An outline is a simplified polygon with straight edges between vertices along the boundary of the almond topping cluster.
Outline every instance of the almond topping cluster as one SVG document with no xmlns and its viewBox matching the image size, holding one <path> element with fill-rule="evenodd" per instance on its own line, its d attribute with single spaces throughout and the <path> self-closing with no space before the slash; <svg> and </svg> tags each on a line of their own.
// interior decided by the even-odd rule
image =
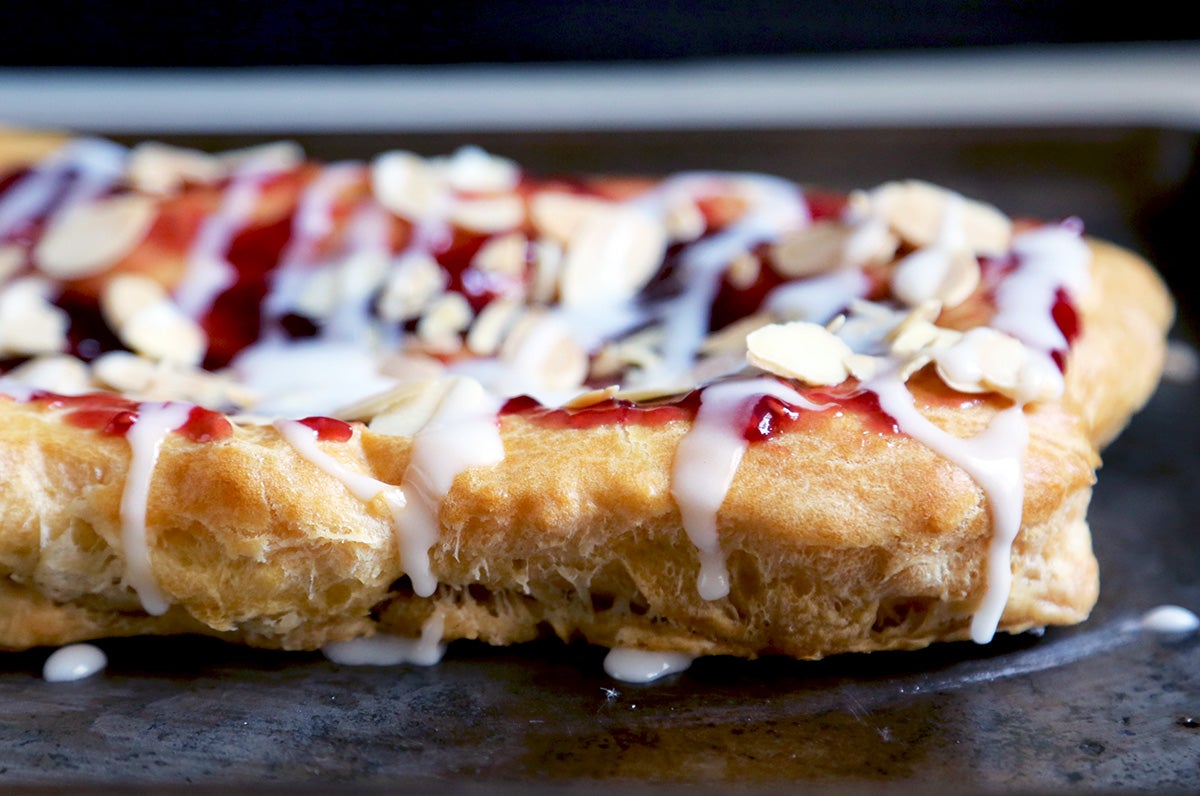
<svg viewBox="0 0 1200 796">
<path fill-rule="evenodd" d="M 771 252 L 776 269 L 789 276 L 810 276 L 850 265 L 849 253 L 857 244 L 860 258 L 906 251 L 891 269 L 890 290 L 898 305 L 854 299 L 848 311 L 825 326 L 804 320 L 763 325 L 746 335 L 746 361 L 758 368 L 814 386 L 833 386 L 852 376 L 863 383 L 888 373 L 904 380 L 931 363 L 945 384 L 964 393 L 996 392 L 1019 402 L 1052 400 L 1062 394 L 1062 375 L 1049 357 L 1031 349 L 1010 335 L 987 326 L 963 332 L 936 325 L 942 310 L 960 305 L 978 289 L 980 280 L 979 257 L 1004 254 L 1012 244 L 1012 224 L 1000 211 L 924 182 L 892 183 L 851 197 L 847 224 L 817 224 L 777 244 Z"/>
</svg>

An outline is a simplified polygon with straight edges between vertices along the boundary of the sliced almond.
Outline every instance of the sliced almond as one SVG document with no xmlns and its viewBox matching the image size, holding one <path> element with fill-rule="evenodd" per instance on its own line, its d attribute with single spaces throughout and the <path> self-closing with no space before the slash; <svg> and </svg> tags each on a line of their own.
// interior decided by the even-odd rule
<svg viewBox="0 0 1200 796">
<path fill-rule="evenodd" d="M 460 227 L 475 232 L 490 234 L 512 230 L 523 223 L 525 215 L 525 204 L 517 195 L 508 194 L 467 200 L 460 200 L 454 203 L 451 213 L 451 220 Z"/>
<path fill-rule="evenodd" d="M 736 289 L 743 290 L 750 288 L 757 282 L 761 274 L 761 261 L 755 256 L 747 252 L 742 252 L 731 261 L 726 271 L 726 277 L 731 285 Z"/>
<path fill-rule="evenodd" d="M 63 395 L 78 395 L 94 389 L 91 383 L 87 366 L 75 357 L 63 355 L 43 355 L 27 361 L 5 373 L 5 379 L 31 388 Z"/>
<path fill-rule="evenodd" d="M 553 303 L 557 294 L 559 277 L 564 256 L 563 249 L 556 241 L 540 240 L 533 245 L 533 279 L 530 289 L 530 298 L 534 303 L 543 304 Z"/>
<path fill-rule="evenodd" d="M 427 304 L 444 290 L 448 280 L 446 273 L 431 256 L 421 253 L 411 253 L 400 258 L 386 278 L 385 286 L 376 306 L 381 317 L 387 322 L 398 322 L 411 320 L 420 316 Z"/>
<path fill-rule="evenodd" d="M 635 207 L 622 207 L 612 212 L 589 215 L 576 229 L 568 245 L 559 282 L 560 301 L 567 307 L 626 300 L 634 296 L 659 269 L 666 249 L 667 239 L 665 230 L 659 221 Z"/>
<path fill-rule="evenodd" d="M 0 284 L 6 282 L 24 265 L 26 257 L 25 249 L 17 244 L 0 244 Z"/>
<path fill-rule="evenodd" d="M 168 300 L 168 296 L 164 288 L 157 282 L 145 276 L 134 274 L 120 274 L 107 281 L 101 293 L 100 304 L 102 313 L 109 326 L 115 329 L 125 324 L 138 312 L 156 303 Z"/>
<path fill-rule="evenodd" d="M 79 279 L 105 271 L 133 251 L 147 235 L 157 215 L 157 204 L 152 198 L 138 195 L 120 195 L 74 205 L 52 219 L 45 233 L 33 250 L 34 260 L 42 272 L 54 279 L 61 280 Z"/>
<path fill-rule="evenodd" d="M 967 199 L 943 188 L 921 181 L 891 182 L 875 190 L 870 197 L 873 212 L 882 217 L 897 234 L 908 243 L 919 248 L 950 238 L 974 254 L 997 255 L 1007 250 L 1011 242 L 1011 221 L 993 206 Z"/>
<path fill-rule="evenodd" d="M 481 310 L 469 329 L 466 340 L 467 348 L 474 354 L 485 357 L 492 356 L 498 351 L 503 340 L 518 319 L 522 306 L 519 301 L 501 298 L 492 301 Z"/>
<path fill-rule="evenodd" d="M 380 375 L 395 379 L 402 383 L 406 383 L 439 378 L 445 374 L 446 367 L 439 359 L 417 351 L 406 351 L 402 350 L 389 353 L 380 358 L 378 368 Z"/>
<path fill-rule="evenodd" d="M 517 187 L 520 180 L 520 168 L 512 161 L 489 153 L 477 147 L 463 147 L 456 151 L 453 156 L 439 164 L 445 179 L 453 190 L 466 193 L 498 193 L 510 191 Z"/>
<path fill-rule="evenodd" d="M 129 352 L 121 351 L 112 351 L 104 354 L 92 362 L 92 371 L 96 379 L 104 385 L 116 390 L 128 393 L 144 394 L 153 381 L 155 373 L 155 363 L 145 358 Z"/>
<path fill-rule="evenodd" d="M 584 383 L 588 370 L 588 354 L 571 335 L 568 326 L 555 316 L 540 312 L 529 312 L 522 316 L 506 339 L 501 349 L 501 358 L 523 379 L 543 390 L 559 392 L 575 389 Z"/>
<path fill-rule="evenodd" d="M 67 314 L 48 300 L 50 285 L 43 280 L 33 277 L 26 277 L 11 282 L 0 291 L 0 352 L 19 355 L 51 354 L 61 351 L 66 343 L 66 333 L 69 322 Z"/>
<path fill-rule="evenodd" d="M 613 210 L 613 203 L 592 197 L 582 196 L 567 193 L 546 191 L 536 194 L 530 202 L 530 216 L 536 228 L 540 234 L 564 246 L 570 241 L 585 219 L 597 214 L 604 215 Z"/>
<path fill-rule="evenodd" d="M 618 385 L 610 385 L 604 388 L 596 389 L 579 394 L 562 405 L 563 408 L 573 410 L 583 409 L 606 401 L 614 397 L 617 393 L 619 389 Z"/>
<path fill-rule="evenodd" d="M 697 239 L 706 232 L 707 222 L 703 212 L 688 195 L 680 195 L 669 202 L 664 219 L 664 225 L 672 242 L 689 242 Z"/>
<path fill-rule="evenodd" d="M 217 157 L 201 151 L 172 146 L 157 142 L 146 142 L 136 145 L 130 153 L 127 168 L 127 176 L 132 186 L 142 192 L 160 195 L 168 195 L 176 192 L 186 184 L 205 184 L 217 181 L 228 171 L 226 165 Z"/>
<path fill-rule="evenodd" d="M 214 156 L 227 172 L 247 168 L 265 172 L 280 172 L 295 169 L 305 162 L 305 154 L 303 149 L 297 142 L 282 140 L 222 152 Z"/>
<path fill-rule="evenodd" d="M 207 349 L 208 340 L 204 332 L 196 322 L 170 301 L 164 300 L 149 305 L 136 312 L 116 329 L 118 336 L 127 346 L 150 359 L 164 361 L 184 366 L 194 366 L 200 363 Z"/>
<path fill-rule="evenodd" d="M 460 293 L 445 293 L 433 301 L 418 322 L 417 333 L 422 342 L 438 350 L 455 350 L 459 347 L 458 335 L 467 328 L 474 316 L 469 303 Z"/>
<path fill-rule="evenodd" d="M 784 278 L 795 279 L 816 275 L 841 267 L 846 259 L 846 249 L 852 234 L 851 229 L 839 223 L 826 221 L 819 221 L 806 228 L 789 234 L 771 247 L 770 256 L 775 270 Z"/>
<path fill-rule="evenodd" d="M 855 353 L 845 358 L 844 363 L 850 375 L 862 382 L 868 381 L 880 373 L 886 364 L 886 360 L 881 357 Z"/>
<path fill-rule="evenodd" d="M 526 269 L 526 255 L 528 248 L 528 242 L 524 235 L 518 232 L 508 234 L 492 238 L 483 244 L 472 259 L 471 266 L 477 270 L 488 273 L 497 273 L 508 277 L 517 278 L 523 277 Z"/>
<path fill-rule="evenodd" d="M 393 430 L 385 433 L 398 433 L 402 436 L 409 436 L 424 425 L 432 415 L 448 387 L 448 379 L 434 378 L 409 382 L 334 411 L 334 417 L 352 422 L 357 421 L 370 423 L 385 415 L 392 414 L 391 422 Z"/>
<path fill-rule="evenodd" d="M 990 327 L 977 327 L 966 332 L 957 344 L 933 352 L 938 374 L 947 385 L 960 392 L 997 392 L 1020 401 L 1054 399 L 1062 393 L 1062 378 L 1050 359 L 1032 352 L 1016 339 Z"/>
<path fill-rule="evenodd" d="M 854 353 L 843 341 L 818 324 L 797 321 L 785 324 L 773 324 L 754 331 L 747 338 L 747 360 L 753 365 L 778 375 L 796 379 L 811 385 L 836 385 L 845 380 L 849 372 L 845 360 Z"/>
<path fill-rule="evenodd" d="M 981 275 L 979 264 L 975 256 L 965 250 L 951 251 L 937 247 L 929 247 L 912 253 L 897 263 L 891 277 L 891 290 L 896 297 L 910 305 L 916 305 L 929 300 L 936 300 L 947 307 L 958 306 L 975 291 L 979 284 Z"/>
<path fill-rule="evenodd" d="M 371 173 L 372 189 L 377 200 L 388 210 L 397 215 L 416 221 L 442 215 L 448 210 L 449 190 L 443 179 L 420 157 L 410 152 L 394 151 L 379 155 L 372 164 Z"/>
</svg>

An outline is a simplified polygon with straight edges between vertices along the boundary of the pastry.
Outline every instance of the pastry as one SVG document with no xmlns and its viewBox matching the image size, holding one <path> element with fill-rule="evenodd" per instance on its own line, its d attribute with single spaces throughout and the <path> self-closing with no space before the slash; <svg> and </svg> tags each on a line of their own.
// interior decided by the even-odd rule
<svg viewBox="0 0 1200 796">
<path fill-rule="evenodd" d="M 680 655 L 798 656 L 903 648 L 1084 620 L 1098 595 L 1086 514 L 1100 449 L 1151 394 L 1161 369 L 1173 304 L 1153 270 L 1133 254 L 1083 235 L 1081 222 L 1012 220 L 995 208 L 919 181 L 896 182 L 843 197 L 762 175 L 695 173 L 654 180 L 605 177 L 539 178 L 477 148 L 429 159 L 394 150 L 366 162 L 315 164 L 289 143 L 213 155 L 149 142 L 127 149 L 104 140 L 0 133 L 0 478 L 0 648 L 17 649 L 121 635 L 199 633 L 266 648 L 325 649 L 353 658 L 355 638 L 424 638 L 427 646 L 464 638 L 505 645 L 551 634 L 621 649 Z"/>
</svg>

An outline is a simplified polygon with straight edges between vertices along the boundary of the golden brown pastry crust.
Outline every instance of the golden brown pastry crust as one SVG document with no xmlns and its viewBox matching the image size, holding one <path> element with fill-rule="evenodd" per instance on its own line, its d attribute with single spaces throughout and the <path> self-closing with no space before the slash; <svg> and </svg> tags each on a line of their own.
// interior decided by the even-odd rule
<svg viewBox="0 0 1200 796">
<path fill-rule="evenodd" d="M 856 411 L 820 413 L 804 427 L 749 446 L 717 521 L 732 585 L 728 598 L 706 601 L 694 589 L 700 563 L 670 493 L 671 460 L 691 421 L 558 429 L 517 413 L 501 417 L 504 461 L 460 473 L 440 507 L 441 535 L 429 554 L 438 589 L 431 598 L 416 597 L 403 575 L 390 518 L 379 501 L 365 504 L 285 442 L 272 426 L 237 425 L 230 439 L 201 443 L 168 434 L 155 470 L 146 513 L 154 577 L 171 606 L 163 616 L 148 616 L 125 583 L 119 505 L 131 457 L 127 440 L 62 423 L 61 412 L 33 403 L 0 399 L 0 596 L 0 647 L 12 649 L 129 634 L 204 633 L 259 646 L 302 650 L 379 631 L 414 636 L 435 612 L 444 619 L 444 639 L 471 638 L 498 645 L 528 640 L 547 632 L 600 644 L 703 654 L 784 654 L 807 659 L 840 652 L 921 647 L 935 640 L 964 638 L 987 583 L 984 571 L 992 525 L 984 492 L 964 471 L 910 436 L 880 431 L 872 419 Z M 1014 584 L 999 629 L 1009 631 L 1082 621 L 1096 600 L 1098 579 L 1085 516 L 1100 445 L 1110 440 L 1151 393 L 1159 374 L 1173 308 L 1151 267 L 1115 246 L 1093 241 L 1092 286 L 1079 306 L 1082 332 L 1070 350 L 1064 401 L 1029 405 L 1023 521 L 1013 551 Z M 923 373 L 910 383 L 923 414 L 954 437 L 981 431 L 1008 401 L 995 395 L 947 397 L 947 390 Z M 355 427 L 353 438 L 321 447 L 350 468 L 399 485 L 411 456 L 412 441 Z"/>
</svg>

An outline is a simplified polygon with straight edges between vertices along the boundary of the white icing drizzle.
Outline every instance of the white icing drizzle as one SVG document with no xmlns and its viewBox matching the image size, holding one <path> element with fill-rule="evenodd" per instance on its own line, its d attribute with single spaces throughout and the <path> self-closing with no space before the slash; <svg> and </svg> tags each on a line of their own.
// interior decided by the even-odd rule
<svg viewBox="0 0 1200 796">
<path fill-rule="evenodd" d="M 787 320 L 803 320 L 824 325 L 832 319 L 855 299 L 866 296 L 871 286 L 870 280 L 862 270 L 854 268 L 844 268 L 809 278 L 785 283 L 771 290 L 764 300 L 763 308 L 774 315 Z"/>
<path fill-rule="evenodd" d="M 340 665 L 357 666 L 391 666 L 405 664 L 424 666 L 436 665 L 444 656 L 446 645 L 442 643 L 444 628 L 444 616 L 439 612 L 435 612 L 422 625 L 420 637 L 415 639 L 386 634 L 381 634 L 344 641 L 328 643 L 321 648 L 322 653 L 331 661 Z"/>
<path fill-rule="evenodd" d="M 104 670 L 107 664 L 107 658 L 104 652 L 94 645 L 81 643 L 61 647 L 49 655 L 43 666 L 43 678 L 48 682 L 69 682 L 89 678 Z"/>
<path fill-rule="evenodd" d="M 1150 610 L 1141 617 L 1138 624 L 1142 629 L 1152 632 L 1171 635 L 1190 633 L 1200 628 L 1200 617 L 1188 609 L 1175 605 L 1163 605 Z"/>
<path fill-rule="evenodd" d="M 978 643 L 986 643 L 991 640 L 998 626 L 1011 586 L 1011 547 L 1021 526 L 1024 493 L 1023 458 L 1028 439 L 1028 428 L 1022 406 L 1015 405 L 998 413 L 984 431 L 969 439 L 957 438 L 938 428 L 915 408 L 913 396 L 902 381 L 889 374 L 863 385 L 878 396 L 881 408 L 896 421 L 900 429 L 965 470 L 983 490 L 988 501 L 993 530 L 988 556 L 986 593 L 972 620 L 971 637 Z"/>
<path fill-rule="evenodd" d="M 317 262 L 317 246 L 334 231 L 333 205 L 341 192 L 363 177 L 363 165 L 353 162 L 331 164 L 323 168 L 302 192 L 293 221 L 290 240 L 271 279 L 271 288 L 263 303 L 265 317 L 273 319 L 283 316 L 294 308 L 299 293 Z"/>
<path fill-rule="evenodd" d="M 261 156 L 250 155 L 236 166 L 217 210 L 205 219 L 188 253 L 186 270 L 174 293 L 178 307 L 197 320 L 206 314 L 219 294 L 236 281 L 236 271 L 226 257 L 234 238 L 251 220 L 260 199 L 262 186 L 274 175 L 295 165 L 281 160 L 277 153 L 264 151 Z"/>
<path fill-rule="evenodd" d="M 498 400 L 484 391 L 477 382 L 461 378 L 448 391 L 426 425 L 414 435 L 411 458 L 401 483 L 409 502 L 397 514 L 402 567 L 411 580 L 415 594 L 424 597 L 432 595 L 437 585 L 430 569 L 429 551 L 436 542 L 440 532 L 439 514 L 441 503 L 459 474 L 470 467 L 495 465 L 503 460 L 504 452 L 497 422 Z"/>
<path fill-rule="evenodd" d="M 1018 260 L 1017 268 L 995 289 L 996 312 L 988 325 L 1007 333 L 1037 350 L 1044 352 L 1066 349 L 1068 343 L 1055 323 L 1052 313 L 1057 291 L 1061 287 L 1073 299 L 1078 300 L 1086 291 L 1089 280 L 1090 251 L 1076 229 L 1069 225 L 1041 227 L 1013 237 L 1012 249 Z"/>
<path fill-rule="evenodd" d="M 683 653 L 652 651 L 619 647 L 611 649 L 604 659 L 603 668 L 609 676 L 620 681 L 630 683 L 649 683 L 675 673 L 687 670 L 693 661 L 694 657 Z"/>
<path fill-rule="evenodd" d="M 60 211 L 100 195 L 124 174 L 127 150 L 119 145 L 100 139 L 83 138 L 70 142 L 39 163 L 0 196 L 0 240 L 48 209 L 63 186 L 64 179 L 73 173 L 74 178 L 56 205 Z"/>
<path fill-rule="evenodd" d="M 710 312 L 726 268 L 737 256 L 751 251 L 759 244 L 773 239 L 785 231 L 803 228 L 812 218 L 799 187 L 782 179 L 752 174 L 715 174 L 695 173 L 669 179 L 659 188 L 639 202 L 661 202 L 681 191 L 698 198 L 723 186 L 736 185 L 749 203 L 741 217 L 719 232 L 686 248 L 681 257 L 681 294 L 665 303 L 656 314 L 663 318 L 664 338 L 662 364 L 639 378 L 637 386 L 651 387 L 672 386 L 686 378 L 708 329 Z"/>
<path fill-rule="evenodd" d="M 406 498 L 401 488 L 374 478 L 345 465 L 321 449 L 318 443 L 319 436 L 316 430 L 299 421 L 283 419 L 276 419 L 273 424 L 285 440 L 305 459 L 341 483 L 361 502 L 370 503 L 382 494 L 389 508 L 394 512 L 404 505 Z"/>
<path fill-rule="evenodd" d="M 701 566 L 696 588 L 704 600 L 715 600 L 727 596 L 730 588 L 725 556 L 717 532 L 717 513 L 730 488 L 748 444 L 742 432 L 757 401 L 765 396 L 773 396 L 793 405 L 816 411 L 827 408 L 807 400 L 796 391 L 771 378 L 710 383 L 700 394 L 700 406 L 692 427 L 679 443 L 673 464 L 671 493 L 680 510 L 684 528 L 699 553 Z"/>
<path fill-rule="evenodd" d="M 131 450 L 131 458 L 120 505 L 121 538 L 125 559 L 125 580 L 136 592 L 146 613 L 157 616 L 166 612 L 169 606 L 153 575 L 147 535 L 146 515 L 150 488 L 162 445 L 169 433 L 185 424 L 192 406 L 180 403 L 146 403 L 139 405 L 137 417 L 125 435 Z"/>
</svg>

